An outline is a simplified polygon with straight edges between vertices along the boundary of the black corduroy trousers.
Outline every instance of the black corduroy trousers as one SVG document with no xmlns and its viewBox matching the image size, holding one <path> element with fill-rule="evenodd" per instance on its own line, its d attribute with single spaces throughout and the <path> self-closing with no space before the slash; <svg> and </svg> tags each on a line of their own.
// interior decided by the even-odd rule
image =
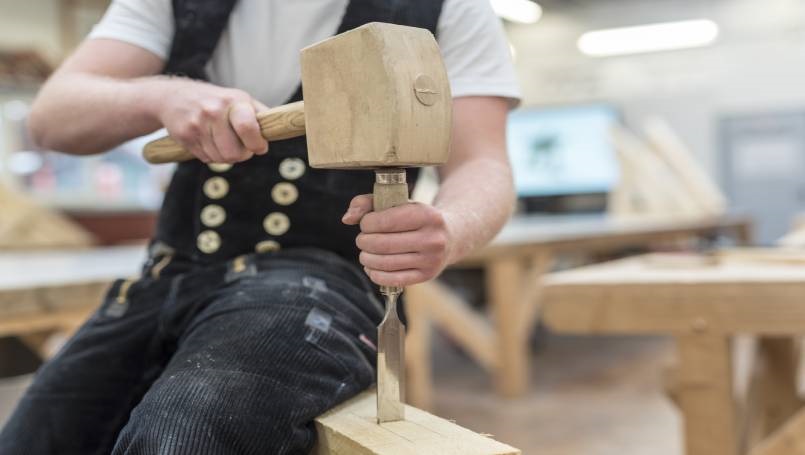
<svg viewBox="0 0 805 455">
<path fill-rule="evenodd" d="M 315 440 L 313 418 L 370 386 L 374 379 L 376 327 L 383 314 L 371 284 L 357 267 L 333 254 L 318 250 L 290 250 L 241 258 L 237 268 L 231 263 L 202 267 L 174 262 L 157 278 L 142 278 L 132 283 L 121 280 L 113 285 L 102 305 L 53 360 L 43 366 L 0 435 L 0 455 L 179 454 L 308 454 Z"/>
</svg>

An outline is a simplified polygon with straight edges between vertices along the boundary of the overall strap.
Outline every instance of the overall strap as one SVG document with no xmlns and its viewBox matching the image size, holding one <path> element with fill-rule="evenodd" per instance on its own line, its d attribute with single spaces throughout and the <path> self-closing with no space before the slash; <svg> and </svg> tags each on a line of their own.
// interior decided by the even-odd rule
<svg viewBox="0 0 805 455">
<path fill-rule="evenodd" d="M 210 59 L 227 24 L 231 13 L 238 0 L 172 0 L 175 29 L 175 33 L 167 64 L 162 73 L 183 76 L 203 80 L 208 80 L 205 68 Z"/>
</svg>

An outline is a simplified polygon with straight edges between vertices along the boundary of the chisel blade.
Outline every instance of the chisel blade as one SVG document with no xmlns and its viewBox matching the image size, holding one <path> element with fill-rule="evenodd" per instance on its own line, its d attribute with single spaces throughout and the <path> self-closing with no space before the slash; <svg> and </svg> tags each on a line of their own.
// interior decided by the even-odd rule
<svg viewBox="0 0 805 455">
<path fill-rule="evenodd" d="M 378 328 L 377 395 L 377 417 L 378 423 L 390 422 L 404 420 L 405 360 L 404 351 L 405 327 L 398 317 L 397 308 L 397 302 L 401 289 L 395 288 L 380 289 L 386 298 L 386 311 L 385 316 Z"/>
</svg>

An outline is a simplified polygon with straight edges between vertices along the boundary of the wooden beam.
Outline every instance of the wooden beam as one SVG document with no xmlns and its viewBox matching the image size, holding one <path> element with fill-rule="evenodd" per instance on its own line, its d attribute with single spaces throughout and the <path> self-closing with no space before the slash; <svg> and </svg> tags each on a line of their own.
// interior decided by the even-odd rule
<svg viewBox="0 0 805 455">
<path fill-rule="evenodd" d="M 316 419 L 315 423 L 318 434 L 318 443 L 313 455 L 419 455 L 428 454 L 451 455 L 515 455 L 522 454 L 519 450 L 461 427 L 451 422 L 410 406 L 406 406 L 406 421 L 376 424 L 376 395 L 371 391 L 362 394 L 333 409 Z"/>
<path fill-rule="evenodd" d="M 425 308 L 430 319 L 452 339 L 459 343 L 478 363 L 488 371 L 494 371 L 498 366 L 496 335 L 489 321 L 482 315 L 472 310 L 458 295 L 445 285 L 437 281 L 432 281 L 411 287 L 408 296 L 409 303 L 415 300 Z"/>
</svg>

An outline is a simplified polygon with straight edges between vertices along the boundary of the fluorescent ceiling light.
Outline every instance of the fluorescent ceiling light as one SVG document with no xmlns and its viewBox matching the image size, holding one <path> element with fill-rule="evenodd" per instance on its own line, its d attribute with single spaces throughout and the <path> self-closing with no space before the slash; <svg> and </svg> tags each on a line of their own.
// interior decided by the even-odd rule
<svg viewBox="0 0 805 455">
<path fill-rule="evenodd" d="M 521 23 L 530 24 L 536 23 L 542 17 L 542 8 L 535 2 L 528 0 L 490 0 L 494 11 L 499 16 L 510 21 Z"/>
<path fill-rule="evenodd" d="M 719 33 L 719 27 L 714 21 L 703 19 L 674 22 L 593 31 L 583 34 L 578 41 L 578 47 L 581 52 L 590 56 L 599 57 L 672 50 L 707 46 L 715 41 Z"/>
</svg>

